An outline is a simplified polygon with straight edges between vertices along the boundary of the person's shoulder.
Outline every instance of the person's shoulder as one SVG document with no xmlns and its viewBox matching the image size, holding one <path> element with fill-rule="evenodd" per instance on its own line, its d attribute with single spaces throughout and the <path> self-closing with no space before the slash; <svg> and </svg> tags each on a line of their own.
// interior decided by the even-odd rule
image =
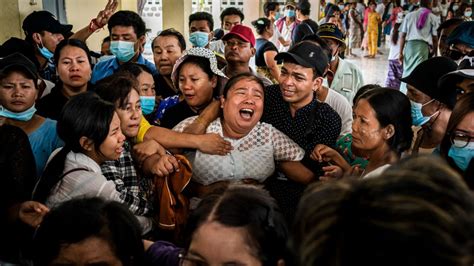
<svg viewBox="0 0 474 266">
<path fill-rule="evenodd" d="M 346 97 L 345 97 L 340 93 L 332 89 L 329 89 L 328 96 L 328 98 L 330 98 L 334 99 L 334 101 L 339 103 L 346 104 L 350 106 L 350 104 Z"/>
<path fill-rule="evenodd" d="M 351 72 L 353 71 L 361 73 L 360 68 L 355 64 L 345 59 L 340 58 L 340 64 L 344 70 L 345 69 L 350 70 Z M 342 61 L 342 65 L 341 63 Z"/>
<path fill-rule="evenodd" d="M 280 85 L 278 84 L 271 84 L 273 85 L 266 86 L 264 90 L 265 96 L 268 97 L 273 97 L 277 96 L 281 97 Z"/>
<path fill-rule="evenodd" d="M 337 112 L 328 104 L 323 102 L 319 102 L 316 108 L 318 108 L 317 112 L 320 114 L 323 114 L 320 116 L 324 119 L 323 120 L 329 121 L 329 120 L 333 121 L 336 117 L 339 122 L 341 119 Z"/>
<path fill-rule="evenodd" d="M 95 64 L 94 71 L 98 71 L 101 70 L 106 69 L 115 64 L 116 60 L 116 58 L 114 57 L 110 57 L 110 58 L 100 61 L 99 62 Z"/>
</svg>

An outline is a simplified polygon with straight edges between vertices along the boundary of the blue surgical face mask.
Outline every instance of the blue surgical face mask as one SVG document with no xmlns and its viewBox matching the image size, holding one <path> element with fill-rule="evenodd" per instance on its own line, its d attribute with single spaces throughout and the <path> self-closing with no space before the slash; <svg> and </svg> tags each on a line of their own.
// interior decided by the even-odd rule
<svg viewBox="0 0 474 266">
<path fill-rule="evenodd" d="M 458 5 L 453 5 L 452 7 L 453 11 L 457 11 L 459 7 Z"/>
<path fill-rule="evenodd" d="M 431 117 L 435 115 L 436 113 L 430 116 L 424 116 L 422 112 L 422 107 L 430 103 L 435 100 L 433 99 L 424 104 L 421 104 L 410 100 L 411 106 L 411 112 L 412 120 L 412 124 L 416 126 L 421 126 L 427 123 L 431 118 Z"/>
<path fill-rule="evenodd" d="M 474 156 L 474 142 L 469 142 L 466 147 L 460 148 L 453 145 L 452 145 L 448 152 L 448 156 L 452 158 L 456 164 L 462 171 L 466 171 L 467 168 L 470 162 Z"/>
<path fill-rule="evenodd" d="M 115 55 L 118 60 L 122 62 L 127 62 L 131 60 L 135 54 L 135 44 L 134 42 L 126 41 L 111 41 L 110 48 L 111 52 Z"/>
<path fill-rule="evenodd" d="M 51 61 L 54 56 L 54 54 L 48 49 L 43 45 L 41 46 L 43 47 L 39 47 L 38 45 L 38 49 L 42 56 L 49 61 Z"/>
<path fill-rule="evenodd" d="M 205 32 L 197 31 L 190 33 L 190 35 L 189 40 L 193 46 L 194 47 L 199 47 L 203 48 L 208 44 L 209 40 L 209 34 Z"/>
<path fill-rule="evenodd" d="M 338 6 L 341 11 L 342 12 L 344 8 L 344 5 L 338 5 Z"/>
<path fill-rule="evenodd" d="M 140 102 L 142 110 L 142 112 L 146 115 L 152 113 L 155 107 L 155 96 L 140 96 Z"/>
<path fill-rule="evenodd" d="M 285 10 L 285 16 L 288 17 L 295 17 L 295 11 L 293 10 L 287 9 L 289 10 Z"/>
<path fill-rule="evenodd" d="M 33 106 L 26 110 L 22 112 L 16 113 L 18 112 L 12 112 L 2 106 L 0 106 L 0 117 L 4 117 L 16 120 L 23 121 L 28 121 L 32 118 L 36 111 L 36 109 L 34 105 Z"/>
<path fill-rule="evenodd" d="M 465 11 L 464 14 L 465 17 L 471 17 L 472 15 L 472 11 Z"/>
<path fill-rule="evenodd" d="M 281 17 L 281 13 L 280 12 L 276 12 L 274 18 L 276 20 L 277 20 Z"/>
</svg>

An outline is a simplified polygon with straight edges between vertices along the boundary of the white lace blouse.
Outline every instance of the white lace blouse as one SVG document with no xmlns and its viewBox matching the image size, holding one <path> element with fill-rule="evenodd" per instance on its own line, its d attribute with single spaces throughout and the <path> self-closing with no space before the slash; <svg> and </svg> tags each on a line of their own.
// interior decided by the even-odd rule
<svg viewBox="0 0 474 266">
<path fill-rule="evenodd" d="M 188 158 L 192 164 L 193 168 L 193 180 L 204 185 L 208 185 L 220 181 L 240 181 L 244 179 L 253 179 L 257 181 L 262 182 L 274 172 L 275 168 L 275 161 L 300 161 L 304 155 L 304 150 L 300 147 L 286 135 L 269 124 L 265 123 L 259 122 L 247 135 L 239 139 L 223 138 L 231 143 L 233 150 L 227 155 L 223 156 L 206 154 L 199 151 L 194 151 L 187 154 Z M 223 131 L 220 118 L 218 118 L 207 127 L 206 133 L 216 133 L 223 137 Z M 172 129 L 176 131 L 181 132 L 198 117 L 196 116 L 185 119 Z"/>
</svg>

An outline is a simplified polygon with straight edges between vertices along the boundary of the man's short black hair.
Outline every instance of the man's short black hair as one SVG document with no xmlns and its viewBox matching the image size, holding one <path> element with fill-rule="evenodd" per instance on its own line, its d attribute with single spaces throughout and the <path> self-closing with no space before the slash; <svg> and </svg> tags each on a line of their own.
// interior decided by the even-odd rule
<svg viewBox="0 0 474 266">
<path fill-rule="evenodd" d="M 208 24 L 210 30 L 212 33 L 214 26 L 214 21 L 212 15 L 206 12 L 195 12 L 189 16 L 189 22 L 188 26 L 190 27 L 192 22 L 195 21 L 197 21 L 206 20 Z"/>
<path fill-rule="evenodd" d="M 310 14 L 311 4 L 309 2 L 302 0 L 300 0 L 300 3 L 298 3 L 296 9 L 299 10 L 302 15 L 307 16 Z"/>
<path fill-rule="evenodd" d="M 109 20 L 108 23 L 108 29 L 110 34 L 113 27 L 118 26 L 126 26 L 124 27 L 132 26 L 138 39 L 139 38 L 145 35 L 146 31 L 146 27 L 145 23 L 139 15 L 133 11 L 123 10 L 124 11 L 119 11 L 112 15 Z"/>
<path fill-rule="evenodd" d="M 238 15 L 240 17 L 241 21 L 241 23 L 244 19 L 244 14 L 238 9 L 234 7 L 229 7 L 225 9 L 221 12 L 220 19 L 222 24 L 223 20 L 224 22 L 224 18 L 225 16 L 234 15 Z"/>
<path fill-rule="evenodd" d="M 277 2 L 266 2 L 264 5 L 264 14 L 267 18 L 270 14 L 270 11 L 275 11 L 280 4 Z"/>
<path fill-rule="evenodd" d="M 186 42 L 183 35 L 178 31 L 173 28 L 169 28 L 162 31 L 153 39 L 152 44 L 152 51 L 154 46 L 155 45 L 153 45 L 157 38 L 167 36 L 172 36 L 176 38 L 177 38 L 179 46 L 180 46 L 181 50 L 182 51 L 186 50 Z"/>
</svg>

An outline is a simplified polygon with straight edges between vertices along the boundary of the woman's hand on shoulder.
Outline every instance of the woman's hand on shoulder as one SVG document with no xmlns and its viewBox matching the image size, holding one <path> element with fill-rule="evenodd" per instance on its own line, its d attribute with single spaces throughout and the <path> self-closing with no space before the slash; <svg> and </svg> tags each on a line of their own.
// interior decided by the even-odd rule
<svg viewBox="0 0 474 266">
<path fill-rule="evenodd" d="M 198 144 L 198 150 L 204 153 L 218 155 L 226 155 L 231 152 L 233 148 L 230 142 L 223 139 L 220 135 L 213 133 L 207 133 L 209 134 L 200 135 L 199 138 L 200 138 Z"/>
</svg>

